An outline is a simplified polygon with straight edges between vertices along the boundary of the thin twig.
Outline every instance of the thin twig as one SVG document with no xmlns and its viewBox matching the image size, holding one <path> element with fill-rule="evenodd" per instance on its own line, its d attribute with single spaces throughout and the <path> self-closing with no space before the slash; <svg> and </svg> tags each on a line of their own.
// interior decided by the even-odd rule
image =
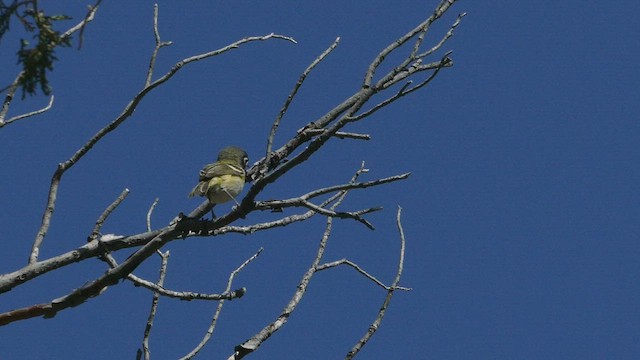
<svg viewBox="0 0 640 360">
<path fill-rule="evenodd" d="M 363 83 L 364 87 L 371 87 L 373 78 L 375 72 L 389 54 L 403 45 L 416 35 L 427 31 L 431 24 L 438 19 L 448 10 L 450 6 L 454 4 L 456 0 L 442 0 L 432 15 L 423 22 L 407 33 L 389 45 L 377 55 L 370 65 L 365 75 Z M 395 73 L 400 69 L 394 69 L 382 79 L 395 76 Z"/>
<path fill-rule="evenodd" d="M 233 291 L 226 291 L 221 294 L 170 290 L 137 276 L 131 273 L 126 276 L 126 279 L 132 282 L 135 286 L 139 286 L 150 290 L 157 295 L 186 301 L 199 300 L 215 301 L 224 300 L 231 300 L 242 297 L 246 292 L 246 288 L 240 288 Z M 118 263 L 112 255 L 108 253 L 104 253 L 102 256 L 112 269 L 118 268 Z M 160 257 L 164 257 L 164 254 L 158 250 L 155 251 Z"/>
<path fill-rule="evenodd" d="M 300 76 L 286 100 L 272 126 L 269 137 L 268 137 L 266 153 L 266 163 L 268 163 L 271 155 L 272 147 L 276 132 L 281 120 L 287 111 L 293 99 L 309 74 L 328 54 L 336 48 L 340 41 L 340 37 L 337 37 L 332 44 L 309 65 Z"/>
<path fill-rule="evenodd" d="M 159 201 L 159 198 L 156 198 L 150 207 L 147 213 L 146 220 L 147 227 L 147 231 L 151 231 L 151 216 L 155 208 Z"/>
<path fill-rule="evenodd" d="M 5 122 L 4 120 L 9 109 L 11 103 L 13 99 L 18 86 L 19 82 L 24 74 L 24 71 L 21 71 L 16 77 L 14 81 L 7 87 L 7 94 L 4 101 L 2 106 L 0 109 L 0 127 L 4 126 Z"/>
<path fill-rule="evenodd" d="M 13 122 L 30 117 L 41 114 L 51 109 L 54 101 L 54 95 L 51 95 L 48 105 L 43 108 L 28 113 L 15 116 L 5 121 L 3 121 L 1 117 L 0 119 L 0 128 Z M 5 102 L 7 105 L 7 109 L 8 111 L 8 106 L 9 104 Z M 7 95 L 7 98 L 9 98 L 9 95 Z M 3 109 L 4 111 L 4 107 L 3 105 Z"/>
<path fill-rule="evenodd" d="M 170 290 L 163 287 L 160 287 L 150 281 L 140 278 L 133 274 L 129 274 L 126 279 L 133 282 L 136 286 L 140 286 L 148 289 L 162 296 L 186 301 L 197 300 L 215 301 L 224 300 L 231 300 L 242 297 L 246 292 L 246 288 L 241 288 L 231 291 L 226 291 L 220 294 L 212 293 L 205 293 L 186 291 L 180 291 Z"/>
<path fill-rule="evenodd" d="M 129 193 L 129 189 L 125 188 L 121 193 L 103 212 L 96 221 L 95 226 L 92 232 L 88 237 L 87 241 L 89 242 L 97 239 L 100 233 L 101 228 L 108 217 L 122 202 L 127 197 Z"/>
<path fill-rule="evenodd" d="M 251 234 L 255 232 L 265 230 L 276 227 L 283 227 L 295 222 L 304 221 L 317 214 L 313 209 L 302 214 L 298 214 L 292 215 L 273 221 L 244 226 L 224 226 L 214 230 L 213 235 L 221 235 L 228 232 L 232 232 L 244 234 Z M 341 196 L 341 193 L 337 193 L 332 196 L 319 205 L 323 208 L 337 199 Z"/>
<path fill-rule="evenodd" d="M 160 49 L 163 47 L 172 45 L 171 41 L 162 42 L 160 36 L 158 26 L 158 3 L 154 4 L 153 24 L 153 28 L 155 40 L 155 47 L 152 53 L 145 83 L 145 86 L 149 86 L 151 83 L 157 55 Z"/>
<path fill-rule="evenodd" d="M 403 173 L 405 174 L 396 175 L 365 182 L 349 183 L 331 186 L 315 190 L 294 198 L 280 200 L 262 201 L 256 202 L 255 208 L 259 210 L 283 208 L 300 205 L 300 202 L 314 198 L 328 193 L 332 193 L 337 191 L 357 189 L 362 189 L 389 183 L 406 179 L 412 174 L 410 173 Z"/>
<path fill-rule="evenodd" d="M 328 210 L 318 206 L 308 201 L 304 200 L 301 201 L 301 205 L 328 217 L 332 217 L 346 219 L 353 219 L 363 224 L 371 230 L 375 230 L 374 226 L 368 221 L 360 216 L 365 214 L 377 211 L 382 210 L 382 207 L 375 207 L 361 210 L 354 212 L 341 212 Z"/>
<path fill-rule="evenodd" d="M 371 138 L 372 137 L 368 134 L 363 134 L 347 132 L 343 132 L 337 131 L 333 136 L 340 139 L 347 139 L 366 140 L 370 140 Z M 314 135 L 319 135 L 325 132 L 325 130 L 323 129 L 309 129 L 311 130 L 307 130 L 307 133 L 313 136 Z"/>
<path fill-rule="evenodd" d="M 151 308 L 145 328 L 142 344 L 142 348 L 144 355 L 144 360 L 150 360 L 149 338 L 154 321 L 160 296 L 157 292 L 153 293 Z M 163 287 L 170 253 L 171 252 L 167 251 L 161 255 L 161 262 L 159 279 L 157 283 L 157 287 Z"/>
<path fill-rule="evenodd" d="M 205 335 L 199 344 L 188 354 L 181 358 L 181 360 L 187 360 L 193 358 L 205 345 L 210 339 L 215 329 L 221 311 L 224 304 L 224 300 L 220 300 L 216 309 L 209 327 Z M 228 280 L 227 285 L 225 292 L 229 292 L 231 288 L 234 279 L 237 274 L 252 261 L 258 257 L 264 249 L 260 248 L 255 254 L 248 259 L 231 273 Z"/>
<path fill-rule="evenodd" d="M 370 109 L 352 117 L 352 121 L 357 121 L 371 115 L 377 111 L 402 97 L 407 95 L 421 88 L 426 85 L 435 78 L 441 68 L 453 66 L 452 62 L 448 56 L 452 53 L 450 52 L 445 53 L 442 59 L 437 64 L 434 70 L 427 79 L 415 86 L 411 88 L 412 82 L 410 81 L 403 85 L 397 93 L 389 98 L 377 104 Z M 401 80 L 394 79 L 381 87 L 386 88 Z M 414 71 L 408 71 L 405 78 L 411 75 Z M 430 68 L 433 65 L 429 64 Z"/>
<path fill-rule="evenodd" d="M 370 339 L 375 334 L 381 323 L 395 290 L 399 289 L 398 285 L 400 281 L 403 270 L 405 250 L 405 237 L 401 222 L 401 216 L 402 208 L 398 206 L 396 221 L 399 232 L 400 242 L 400 256 L 396 276 L 392 284 L 388 290 L 384 301 L 378 312 L 378 315 L 370 326 L 367 332 L 363 336 L 346 355 L 345 359 L 352 359 Z"/>
<path fill-rule="evenodd" d="M 259 201 L 254 204 L 254 208 L 258 210 L 280 210 L 289 207 L 306 207 L 322 215 L 348 219 L 354 219 L 362 223 L 373 231 L 373 225 L 360 216 L 375 211 L 381 210 L 381 207 L 374 207 L 354 212 L 337 212 L 328 210 L 321 206 L 316 205 L 308 201 L 309 199 L 328 193 L 345 190 L 358 189 L 366 188 L 405 179 L 409 177 L 410 173 L 398 175 L 366 182 L 350 183 L 328 187 L 312 191 L 301 196 L 294 198 L 282 200 L 264 201 Z"/>
<path fill-rule="evenodd" d="M 341 259 L 336 261 L 328 263 L 323 264 L 318 266 L 317 271 L 321 271 L 336 267 L 342 265 L 346 265 L 354 269 L 375 283 L 379 286 L 386 290 L 392 290 L 391 286 L 387 286 L 375 277 L 371 275 L 355 263 L 347 259 Z M 413 290 L 410 288 L 397 286 L 395 290 L 401 290 L 408 291 Z"/>
<path fill-rule="evenodd" d="M 390 79 L 384 79 L 380 81 L 375 85 L 378 90 L 383 90 L 388 88 L 408 78 L 417 73 L 431 70 L 438 71 L 443 68 L 449 67 L 453 67 L 453 60 L 447 56 L 453 52 L 449 50 L 442 58 L 440 61 L 424 64 L 423 65 L 422 60 L 418 60 L 410 66 L 400 72 L 396 74 Z"/>
<path fill-rule="evenodd" d="M 98 0 L 95 5 L 90 8 L 87 14 L 84 19 L 74 26 L 69 29 L 61 35 L 61 39 L 64 39 L 70 36 L 74 33 L 80 30 L 83 30 L 87 23 L 91 22 L 94 18 L 97 11 L 102 0 Z"/>
<path fill-rule="evenodd" d="M 466 16 L 466 13 L 460 13 L 453 24 L 452 24 L 447 32 L 438 43 L 437 43 L 430 49 L 425 52 L 416 55 L 416 58 L 422 58 L 426 57 L 430 55 L 441 48 L 447 40 L 454 35 L 454 31 L 461 22 L 463 17 Z"/>
<path fill-rule="evenodd" d="M 97 0 L 97 2 L 92 6 L 90 6 L 87 15 L 86 15 L 84 20 L 81 24 L 80 31 L 78 38 L 78 50 L 81 49 L 82 45 L 84 41 L 84 31 L 86 27 L 86 24 L 92 20 L 95 15 L 96 12 L 102 1 L 103 0 Z"/>
</svg>

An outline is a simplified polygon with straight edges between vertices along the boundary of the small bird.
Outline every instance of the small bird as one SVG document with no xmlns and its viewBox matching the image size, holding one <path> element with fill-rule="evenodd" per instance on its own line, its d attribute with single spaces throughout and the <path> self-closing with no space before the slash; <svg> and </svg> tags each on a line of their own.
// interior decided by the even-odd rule
<svg viewBox="0 0 640 360">
<path fill-rule="evenodd" d="M 245 171 L 248 161 L 248 155 L 244 150 L 236 146 L 230 146 L 221 150 L 218 155 L 217 161 L 211 164 L 205 165 L 199 174 L 199 182 L 189 194 L 190 198 L 196 195 L 201 196 L 206 196 L 211 204 L 220 204 L 233 200 L 237 202 L 235 198 L 243 189 L 245 182 Z"/>
</svg>

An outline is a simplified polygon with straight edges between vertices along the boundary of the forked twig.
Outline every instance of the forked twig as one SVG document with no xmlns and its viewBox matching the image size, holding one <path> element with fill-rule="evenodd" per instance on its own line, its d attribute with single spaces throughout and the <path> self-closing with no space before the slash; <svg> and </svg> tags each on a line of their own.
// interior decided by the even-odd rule
<svg viewBox="0 0 640 360">
<path fill-rule="evenodd" d="M 268 137 L 266 153 L 266 159 L 265 163 L 268 163 L 271 155 L 273 142 L 281 120 L 287 111 L 290 105 L 306 78 L 315 67 L 332 51 L 336 48 L 340 41 L 340 37 L 335 39 L 335 40 L 331 46 L 330 46 L 321 54 L 303 71 L 291 92 L 287 98 L 272 126 L 269 137 Z"/>
<path fill-rule="evenodd" d="M 224 304 L 224 300 L 220 300 L 217 307 L 207 332 L 199 344 L 188 354 L 181 358 L 181 360 L 187 360 L 193 358 L 206 344 L 210 339 L 215 329 L 221 311 Z M 229 292 L 231 288 L 233 280 L 238 273 L 252 261 L 258 257 L 264 249 L 260 248 L 255 254 L 248 259 L 231 273 L 228 280 L 226 290 L 225 292 Z"/>
<path fill-rule="evenodd" d="M 155 40 L 156 45 L 155 46 L 151 57 L 146 79 L 145 86 L 149 86 L 151 83 L 157 55 L 160 49 L 163 47 L 172 45 L 172 41 L 168 41 L 162 42 L 160 36 L 158 26 L 158 3 L 154 4 L 153 24 L 153 28 Z"/>
<path fill-rule="evenodd" d="M 392 284 L 387 290 L 387 294 L 380 309 L 379 309 L 378 314 L 366 333 L 363 336 L 346 355 L 345 359 L 352 359 L 370 339 L 375 334 L 381 323 L 395 290 L 399 289 L 398 285 L 400 281 L 403 270 L 405 250 L 405 237 L 401 222 L 401 214 L 402 208 L 398 207 L 396 222 L 399 231 L 400 245 L 400 256 L 396 276 Z"/>
</svg>

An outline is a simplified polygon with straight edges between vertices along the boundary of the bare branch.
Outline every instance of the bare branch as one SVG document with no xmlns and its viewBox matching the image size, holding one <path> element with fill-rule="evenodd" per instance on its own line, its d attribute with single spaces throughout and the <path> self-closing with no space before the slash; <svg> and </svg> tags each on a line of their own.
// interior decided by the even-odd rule
<svg viewBox="0 0 640 360">
<path fill-rule="evenodd" d="M 338 131 L 340 132 L 336 132 L 333 136 L 340 139 L 347 139 L 366 140 L 370 140 L 371 136 L 368 134 L 362 134 L 347 132 L 342 132 Z M 322 134 L 326 130 L 320 129 L 313 129 L 311 130 L 307 130 L 308 134 L 313 136 Z"/>
<path fill-rule="evenodd" d="M 97 239 L 100 233 L 101 228 L 103 224 L 107 218 L 120 203 L 127 197 L 129 193 L 129 189 L 125 188 L 122 192 L 103 212 L 97 220 L 94 228 L 92 232 L 88 237 L 87 242 L 93 241 Z"/>
<path fill-rule="evenodd" d="M 317 214 L 313 209 L 302 214 L 297 214 L 285 217 L 275 221 L 261 223 L 245 226 L 223 226 L 213 232 L 214 235 L 221 235 L 228 232 L 232 232 L 244 234 L 251 234 L 255 232 L 265 230 L 276 227 L 283 227 L 295 222 L 304 221 Z M 342 195 L 341 193 L 337 193 L 332 196 L 319 205 L 323 207 L 331 203 Z"/>
<path fill-rule="evenodd" d="M 382 207 L 378 207 L 370 208 L 354 212 L 338 212 L 325 209 L 305 200 L 301 201 L 302 206 L 306 207 L 318 213 L 329 217 L 333 217 L 345 219 L 353 219 L 358 221 L 362 223 L 366 226 L 371 230 L 375 230 L 374 226 L 370 222 L 360 216 L 365 214 L 377 211 L 382 210 Z"/>
<path fill-rule="evenodd" d="M 132 282 L 135 286 L 139 286 L 151 290 L 155 294 L 171 298 L 175 298 L 186 301 L 197 300 L 207 300 L 212 301 L 227 300 L 231 300 L 242 297 L 246 293 L 246 289 L 244 288 L 237 289 L 233 291 L 226 291 L 221 294 L 210 294 L 195 292 L 169 290 L 161 286 L 130 273 L 126 277 L 126 279 Z M 112 269 L 118 267 L 118 263 L 108 252 L 103 255 L 104 260 L 109 264 Z M 158 250 L 156 251 L 158 255 L 164 258 L 164 254 Z"/>
<path fill-rule="evenodd" d="M 332 51 L 336 48 L 341 38 L 337 37 L 331 46 L 328 48 L 309 65 L 304 71 L 299 78 L 280 111 L 272 126 L 269 137 L 268 136 L 266 155 L 266 162 L 267 164 L 272 150 L 272 146 L 278 126 L 282 118 L 285 114 L 299 89 L 302 85 L 306 78 L 316 65 L 317 65 Z"/>
<path fill-rule="evenodd" d="M 93 241 L 77 249 L 44 261 L 28 265 L 24 268 L 9 274 L 0 275 L 0 293 L 7 291 L 20 284 L 32 278 L 60 267 L 87 258 L 98 256 L 103 256 L 114 266 L 100 277 L 85 284 L 81 287 L 62 297 L 47 303 L 34 305 L 0 314 L 0 326 L 16 321 L 39 316 L 47 318 L 53 317 L 59 311 L 82 304 L 88 299 L 99 295 L 105 291 L 109 285 L 113 285 L 130 274 L 145 260 L 168 242 L 181 236 L 181 231 L 174 226 L 170 226 L 160 230 L 137 235 L 133 237 L 114 237 L 106 241 Z M 111 256 L 104 253 L 111 250 L 112 245 L 130 247 L 144 245 L 130 256 L 121 264 L 117 265 Z M 223 294 L 213 300 L 228 299 L 242 296 L 244 291 L 239 291 L 229 294 Z M 170 296 L 172 293 L 156 287 L 155 290 L 164 295 Z M 133 242 L 123 243 L 127 238 Z M 226 225 L 223 221 L 219 226 Z"/>
<path fill-rule="evenodd" d="M 233 291 L 226 291 L 221 294 L 210 293 L 211 294 L 186 291 L 180 291 L 170 290 L 153 283 L 147 280 L 140 278 L 133 274 L 129 274 L 126 279 L 133 282 L 136 286 L 140 286 L 148 289 L 160 295 L 170 298 L 174 298 L 187 301 L 196 300 L 218 301 L 223 300 L 231 300 L 242 297 L 246 292 L 246 288 L 240 288 Z"/>
<path fill-rule="evenodd" d="M 432 15 L 423 22 L 388 46 L 378 54 L 369 67 L 365 75 L 363 83 L 364 87 L 371 87 L 374 74 L 377 69 L 388 55 L 395 50 L 399 48 L 416 35 L 421 34 L 426 34 L 431 24 L 442 16 L 456 0 L 442 0 Z M 383 78 L 392 78 L 400 69 L 396 68 Z"/>
<path fill-rule="evenodd" d="M 63 39 L 69 37 L 74 33 L 78 31 L 83 31 L 84 27 L 90 22 L 94 19 L 96 13 L 102 0 L 98 0 L 94 6 L 90 7 L 89 11 L 83 20 L 63 33 L 61 37 Z"/>
<path fill-rule="evenodd" d="M 0 127 L 4 126 L 5 122 L 4 120 L 9 109 L 11 103 L 13 99 L 18 86 L 20 80 L 24 74 L 24 71 L 21 71 L 17 76 L 13 82 L 7 87 L 7 94 L 4 101 L 2 106 L 0 109 Z"/>
<path fill-rule="evenodd" d="M 104 292 L 108 286 L 116 284 L 121 279 L 125 277 L 129 274 L 146 259 L 170 240 L 178 237 L 180 233 L 173 229 L 169 229 L 161 232 L 145 245 L 134 253 L 121 264 L 109 270 L 104 274 L 95 280 L 89 282 L 68 294 L 60 298 L 53 300 L 49 303 L 35 305 L 1 314 L 0 315 L 0 325 L 32 317 L 41 316 L 48 318 L 55 316 L 57 312 L 71 307 L 78 306 L 90 298 L 97 296 Z M 33 268 L 33 264 L 26 267 Z M 100 243 L 97 241 L 88 244 Z M 78 256 L 77 252 L 72 254 Z"/>
<path fill-rule="evenodd" d="M 144 355 L 144 360 L 150 360 L 149 339 L 155 316 L 160 295 L 156 292 L 154 292 L 150 311 L 147 322 L 145 328 L 142 344 L 142 348 Z M 157 287 L 162 287 L 164 283 L 170 252 L 166 251 L 164 254 L 160 254 L 161 258 L 161 262 L 159 279 L 157 283 Z"/>
<path fill-rule="evenodd" d="M 456 0 L 444 0 L 438 6 L 433 15 L 383 50 L 374 60 L 367 71 L 363 86 L 358 91 L 318 119 L 309 123 L 302 128 L 295 137 L 260 161 L 249 170 L 248 175 L 255 182 L 245 198 L 244 207 L 249 208 L 254 198 L 264 187 L 273 182 L 292 168 L 305 161 L 319 149 L 327 141 L 349 123 L 363 119 L 366 116 L 358 116 L 354 115 L 378 92 L 384 90 L 393 84 L 419 72 L 433 69 L 437 70 L 452 64 L 451 59 L 425 65 L 421 64 L 421 58 L 411 59 L 406 59 L 396 68 L 383 77 L 375 86 L 371 85 L 374 73 L 385 57 L 415 36 L 422 36 L 433 22 L 442 16 Z M 304 150 L 291 158 L 288 157 L 300 146 L 309 143 Z M 392 102 L 411 89 L 406 88 L 387 103 Z M 421 44 L 423 40 L 419 40 L 414 47 L 413 56 L 418 57 L 416 46 Z M 368 112 L 368 116 L 380 108 L 376 107 L 373 111 Z M 412 61 L 414 65 L 407 67 Z M 323 131 L 318 135 L 318 129 Z"/>
<path fill-rule="evenodd" d="M 371 181 L 354 183 L 352 182 L 346 184 L 336 185 L 315 190 L 295 198 L 281 200 L 261 201 L 255 203 L 255 208 L 259 210 L 284 208 L 294 206 L 299 206 L 301 201 L 308 200 L 325 194 L 343 190 L 360 189 L 376 186 L 401 180 L 407 179 L 412 173 L 403 173 L 405 174 L 396 175 Z"/>
<path fill-rule="evenodd" d="M 159 201 L 159 198 L 156 198 L 150 207 L 147 213 L 146 219 L 147 225 L 147 231 L 151 231 L 151 216 L 155 208 Z"/>
<path fill-rule="evenodd" d="M 244 226 L 227 226 L 221 227 L 213 231 L 212 235 L 221 235 L 227 233 L 254 234 L 253 233 L 277 227 L 283 227 L 295 222 L 305 221 L 318 213 L 310 209 L 310 211 L 300 214 L 291 215 L 274 221 L 266 222 Z"/>
<path fill-rule="evenodd" d="M 224 304 L 224 300 L 220 300 L 216 309 L 209 327 L 206 334 L 198 345 L 188 354 L 181 358 L 181 360 L 187 360 L 193 358 L 204 346 L 210 339 L 213 334 L 218 319 Z M 229 292 L 231 288 L 233 280 L 238 273 L 252 261 L 258 257 L 264 249 L 260 248 L 255 254 L 248 259 L 230 274 L 225 292 Z"/>
<path fill-rule="evenodd" d="M 0 128 L 13 122 L 30 117 L 41 114 L 51 109 L 54 101 L 54 96 L 52 95 L 47 106 L 38 110 L 34 111 L 28 113 L 15 116 L 3 122 L 3 117 L 0 113 Z M 13 95 L 13 91 L 15 91 L 14 87 L 10 88 L 11 96 L 8 94 L 3 105 L 2 111 L 8 110 L 9 105 L 11 100 L 10 99 Z M 6 104 L 6 109 L 5 107 Z"/>
<path fill-rule="evenodd" d="M 438 73 L 442 68 L 452 66 L 452 62 L 448 56 L 452 53 L 450 51 L 445 54 L 434 70 L 427 79 L 415 86 L 411 87 L 409 86 L 413 83 L 410 81 L 403 85 L 397 93 L 391 97 L 377 104 L 369 110 L 363 112 L 356 116 L 352 117 L 353 122 L 367 117 L 384 107 L 394 102 L 400 98 L 427 85 L 430 81 L 434 79 Z M 382 86 L 385 88 L 394 84 L 400 81 L 399 79 L 394 79 L 386 85 Z M 406 78 L 416 71 L 409 71 L 401 78 Z M 434 64 L 428 64 L 427 67 L 431 68 Z M 418 67 L 413 68 L 418 70 Z"/>
<path fill-rule="evenodd" d="M 151 83 L 157 55 L 160 49 L 163 47 L 172 45 L 172 41 L 162 42 L 161 40 L 158 28 L 158 3 L 154 4 L 153 24 L 153 28 L 155 40 L 156 44 L 151 57 L 146 79 L 145 86 L 149 86 Z"/>
<path fill-rule="evenodd" d="M 341 259 L 336 261 L 319 265 L 316 271 L 321 271 L 336 267 L 341 265 L 345 265 L 349 266 L 357 271 L 379 286 L 388 291 L 392 289 L 391 286 L 385 285 L 375 277 L 371 275 L 364 270 L 357 264 L 347 259 Z M 394 289 L 408 291 L 412 290 L 411 288 L 403 287 L 398 286 Z"/>
<path fill-rule="evenodd" d="M 345 358 L 348 359 L 352 359 L 370 339 L 375 334 L 381 323 L 395 290 L 397 290 L 403 270 L 405 250 L 405 237 L 401 222 L 401 214 L 402 208 L 398 207 L 396 219 L 401 244 L 400 249 L 400 256 L 396 276 L 391 286 L 387 291 L 387 295 L 379 311 L 377 316 L 365 334 L 347 354 Z"/>
<path fill-rule="evenodd" d="M 97 0 L 97 1 L 94 6 L 90 6 L 87 15 L 86 15 L 84 20 L 81 24 L 78 44 L 78 49 L 81 49 L 84 39 L 84 31 L 88 22 L 92 21 L 98 8 L 102 1 L 103 0 Z M 70 32 L 67 36 L 71 34 Z"/>
<path fill-rule="evenodd" d="M 243 44 L 250 42 L 261 41 L 265 41 L 271 39 L 279 39 L 288 41 L 297 44 L 297 41 L 291 37 L 286 36 L 273 33 L 261 36 L 254 36 L 246 37 L 222 48 L 216 50 L 186 58 L 179 62 L 166 74 L 161 78 L 157 80 L 151 85 L 164 82 L 174 75 L 181 67 L 187 64 L 205 59 L 211 57 L 216 56 L 231 50 L 239 48 Z"/>
<path fill-rule="evenodd" d="M 466 16 L 466 13 L 462 13 L 458 15 L 458 16 L 455 22 L 451 26 L 447 32 L 439 42 L 427 51 L 420 54 L 416 55 L 416 58 L 423 58 L 428 56 L 440 49 L 449 38 L 453 36 L 455 28 L 459 25 L 463 17 Z"/>
</svg>

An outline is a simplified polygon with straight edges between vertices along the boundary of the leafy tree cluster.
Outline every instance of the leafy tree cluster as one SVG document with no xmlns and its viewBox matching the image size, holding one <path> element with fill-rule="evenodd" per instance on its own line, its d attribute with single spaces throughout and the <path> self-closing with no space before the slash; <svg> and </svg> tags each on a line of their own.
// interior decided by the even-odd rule
<svg viewBox="0 0 640 360">
<path fill-rule="evenodd" d="M 51 87 L 47 78 L 48 73 L 52 71 L 54 63 L 57 59 L 55 51 L 58 46 L 67 47 L 71 46 L 71 37 L 55 29 L 60 21 L 68 20 L 72 18 L 64 14 L 54 15 L 48 15 L 38 7 L 38 0 L 21 1 L 15 0 L 9 2 L 0 0 L 0 41 L 10 29 L 12 19 L 16 20 L 28 34 L 32 34 L 32 41 L 21 37 L 19 48 L 17 52 L 17 63 L 22 65 L 22 72 L 18 81 L 18 85 L 22 90 L 23 99 L 26 95 L 36 95 L 38 87 L 46 95 L 51 94 Z"/>
</svg>

